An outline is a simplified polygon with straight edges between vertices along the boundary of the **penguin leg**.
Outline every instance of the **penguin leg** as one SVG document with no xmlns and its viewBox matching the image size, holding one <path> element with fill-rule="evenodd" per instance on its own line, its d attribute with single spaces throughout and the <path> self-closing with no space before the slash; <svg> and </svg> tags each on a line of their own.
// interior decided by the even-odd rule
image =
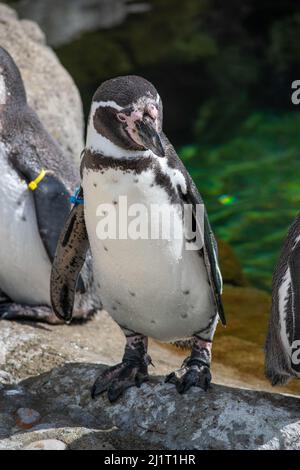
<svg viewBox="0 0 300 470">
<path fill-rule="evenodd" d="M 58 319 L 50 307 L 42 305 L 38 306 L 32 306 L 14 303 L 15 302 L 7 302 L 3 303 L 0 303 L 0 319 L 5 320 L 30 320 L 47 323 L 53 325 L 57 324 L 61 324 L 64 322 L 62 320 Z"/>
<path fill-rule="evenodd" d="M 91 391 L 92 399 L 106 391 L 110 402 L 116 401 L 123 393 L 127 389 L 134 386 L 140 387 L 142 383 L 148 380 L 148 365 L 151 364 L 151 359 L 147 352 L 148 338 L 142 335 L 126 330 L 126 345 L 124 355 L 121 363 L 109 368 L 100 375 L 93 386 Z"/>
<path fill-rule="evenodd" d="M 181 395 L 191 388 L 189 387 L 195 386 L 199 387 L 206 391 L 210 388 L 211 378 L 210 366 L 211 360 L 211 352 L 212 342 L 211 340 L 203 339 L 197 335 L 193 335 L 193 348 L 190 356 L 185 359 L 180 369 L 173 372 L 166 377 L 165 381 L 171 383 L 175 384 L 177 390 Z"/>
</svg>

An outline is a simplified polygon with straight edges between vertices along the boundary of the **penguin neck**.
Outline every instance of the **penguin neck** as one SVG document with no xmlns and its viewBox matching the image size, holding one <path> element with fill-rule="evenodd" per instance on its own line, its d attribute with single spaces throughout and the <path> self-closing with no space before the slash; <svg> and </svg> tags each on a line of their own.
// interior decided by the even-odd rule
<svg viewBox="0 0 300 470">
<path fill-rule="evenodd" d="M 128 150 L 124 149 L 117 145 L 107 138 L 96 131 L 93 125 L 89 124 L 87 134 L 86 145 L 86 149 L 93 153 L 102 155 L 104 157 L 108 157 L 113 158 L 117 160 L 120 159 L 124 160 L 125 159 L 137 159 L 151 156 L 152 152 L 149 150 L 135 151 L 137 150 Z"/>
</svg>

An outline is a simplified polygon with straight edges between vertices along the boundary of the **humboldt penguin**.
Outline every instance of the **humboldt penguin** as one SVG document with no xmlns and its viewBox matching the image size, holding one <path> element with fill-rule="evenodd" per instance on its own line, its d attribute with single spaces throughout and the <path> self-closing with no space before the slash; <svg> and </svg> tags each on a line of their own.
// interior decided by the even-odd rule
<svg viewBox="0 0 300 470">
<path fill-rule="evenodd" d="M 300 215 L 298 215 L 289 230 L 286 238 L 277 264 L 274 271 L 272 286 L 272 302 L 266 343 L 265 348 L 265 357 L 266 375 L 272 385 L 283 384 L 287 383 L 293 377 L 300 378 Z"/>
<path fill-rule="evenodd" d="M 53 308 L 58 317 L 71 321 L 76 281 L 85 257 L 87 246 L 91 247 L 95 282 L 104 307 L 121 328 L 126 338 L 126 345 L 122 362 L 106 370 L 96 381 L 92 388 L 93 398 L 107 391 L 109 400 L 114 401 L 129 387 L 140 384 L 148 379 L 148 366 L 152 363 L 147 351 L 147 337 L 166 342 L 187 339 L 192 340 L 193 350 L 178 370 L 169 374 L 166 380 L 176 385 L 178 392 L 183 393 L 193 385 L 208 390 L 211 380 L 210 366 L 212 341 L 219 317 L 226 323 L 221 299 L 222 283 L 215 240 L 202 199 L 192 179 L 162 130 L 162 101 L 154 86 L 139 76 L 123 76 L 106 81 L 98 89 L 93 98 L 88 125 L 86 145 L 81 162 L 81 186 L 78 203 L 72 210 L 60 238 L 52 268 L 51 283 L 51 297 Z M 135 221 L 137 230 L 123 232 L 129 217 L 144 210 L 151 215 L 151 235 L 145 236 L 137 226 L 142 224 L 147 231 L 142 217 Z M 165 228 L 163 223 L 171 213 L 172 230 L 161 233 Z M 185 224 L 184 206 L 188 206 L 186 219 L 190 219 L 191 224 Z M 161 210 L 160 217 L 152 216 L 157 208 Z M 114 231 L 114 216 L 119 228 Z M 101 230 L 105 225 L 109 225 L 110 229 Z"/>
<path fill-rule="evenodd" d="M 28 106 L 23 82 L 19 70 L 14 61 L 7 51 L 0 47 L 0 168 L 1 174 L 0 203 L 0 318 L 9 319 L 30 319 L 55 323 L 59 322 L 51 309 L 50 296 L 50 281 L 51 265 L 54 258 L 58 238 L 71 208 L 69 197 L 80 179 L 79 172 L 72 161 L 64 156 L 57 144 L 44 128 L 36 113 Z M 92 271 L 87 265 L 91 263 L 88 255 L 86 265 L 78 280 L 76 301 L 74 313 L 76 317 L 85 317 L 92 313 L 99 302 L 91 299 Z"/>
</svg>

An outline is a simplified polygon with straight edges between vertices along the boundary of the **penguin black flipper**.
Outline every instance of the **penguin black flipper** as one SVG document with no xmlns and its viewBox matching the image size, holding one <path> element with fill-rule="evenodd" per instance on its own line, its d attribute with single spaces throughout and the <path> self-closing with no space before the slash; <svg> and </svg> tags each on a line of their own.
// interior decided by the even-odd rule
<svg viewBox="0 0 300 470">
<path fill-rule="evenodd" d="M 40 235 L 46 251 L 52 264 L 54 258 L 59 237 L 71 209 L 70 199 L 70 194 L 62 181 L 57 178 L 54 174 L 47 173 L 42 180 L 32 192 L 35 205 L 37 222 Z M 26 181 L 28 184 L 36 179 L 42 170 L 36 163 L 34 158 L 26 158 L 19 156 L 13 155 L 12 160 L 13 166 Z"/>
<path fill-rule="evenodd" d="M 55 255 L 57 245 L 61 231 L 71 210 L 71 206 L 69 200 L 70 195 L 62 182 L 52 175 L 46 175 L 42 184 L 33 192 L 36 210 L 37 220 L 40 235 L 51 262 L 53 262 Z"/>
<path fill-rule="evenodd" d="M 204 228 L 204 258 L 211 286 L 212 286 L 215 301 L 219 317 L 223 325 L 226 326 L 226 319 L 223 305 L 221 296 L 222 294 L 223 283 L 218 262 L 218 253 L 217 244 L 211 228 L 206 210 L 205 209 Z"/>
<path fill-rule="evenodd" d="M 89 246 L 89 242 L 84 219 L 84 206 L 80 204 L 74 206 L 66 222 L 58 242 L 56 252 L 52 266 L 50 286 L 50 290 L 51 302 L 53 310 L 57 316 L 67 322 L 71 322 L 76 289 L 76 287 L 80 272 L 84 263 Z"/>
</svg>

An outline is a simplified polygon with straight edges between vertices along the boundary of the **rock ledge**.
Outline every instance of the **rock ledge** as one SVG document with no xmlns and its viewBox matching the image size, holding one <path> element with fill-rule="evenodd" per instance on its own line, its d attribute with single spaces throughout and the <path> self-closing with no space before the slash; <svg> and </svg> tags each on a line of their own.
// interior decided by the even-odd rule
<svg viewBox="0 0 300 470">
<path fill-rule="evenodd" d="M 117 403 L 111 405 L 105 396 L 92 401 L 89 390 L 96 376 L 102 371 L 104 366 L 80 363 L 70 363 L 43 374 L 25 380 L 16 385 L 5 385 L 0 392 L 0 449 L 16 449 L 46 446 L 54 441 L 60 448 L 75 449 L 157 449 L 165 450 L 182 449 L 300 449 L 300 399 L 286 396 L 232 388 L 216 385 L 207 393 L 195 388 L 182 396 L 177 393 L 172 385 L 163 383 L 163 378 L 159 377 L 153 378 L 139 389 L 129 389 Z M 21 408 L 27 408 L 37 411 L 41 417 L 38 425 L 25 432 L 16 426 L 16 411 Z"/>
</svg>

